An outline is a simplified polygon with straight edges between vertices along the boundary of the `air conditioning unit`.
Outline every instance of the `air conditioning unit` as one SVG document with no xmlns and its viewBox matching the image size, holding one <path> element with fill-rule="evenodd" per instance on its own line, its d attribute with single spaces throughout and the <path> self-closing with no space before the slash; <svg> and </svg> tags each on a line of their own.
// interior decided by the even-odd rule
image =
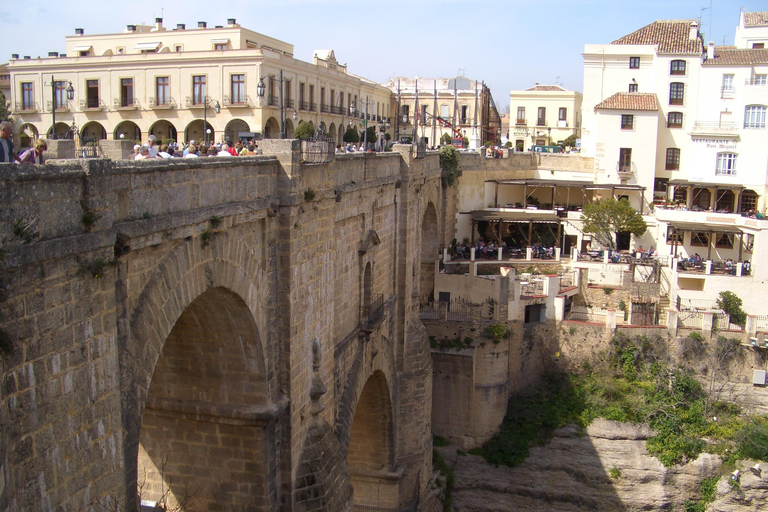
<svg viewBox="0 0 768 512">
<path fill-rule="evenodd" d="M 753 386 L 766 386 L 766 370 L 753 370 Z"/>
</svg>

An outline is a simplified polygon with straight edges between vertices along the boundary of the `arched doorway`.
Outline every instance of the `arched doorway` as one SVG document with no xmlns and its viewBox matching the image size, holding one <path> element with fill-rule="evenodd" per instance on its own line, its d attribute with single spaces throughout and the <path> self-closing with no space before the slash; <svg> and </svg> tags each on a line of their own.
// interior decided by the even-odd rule
<svg viewBox="0 0 768 512">
<path fill-rule="evenodd" d="M 420 255 L 421 259 L 420 296 L 423 298 L 432 294 L 434 290 L 434 266 L 438 258 L 439 245 L 438 244 L 438 227 L 436 210 L 434 204 L 430 202 L 427 206 L 422 222 L 421 231 L 421 251 Z"/>
<path fill-rule="evenodd" d="M 149 135 L 154 135 L 161 142 L 167 139 L 172 139 L 177 142 L 177 130 L 174 125 L 170 122 L 166 120 L 159 120 L 151 126 L 149 131 Z"/>
<path fill-rule="evenodd" d="M 205 142 L 205 135 L 203 129 L 203 120 L 197 120 L 190 122 L 185 131 L 185 143 L 194 140 L 199 143 Z M 208 142 L 212 143 L 216 142 L 216 133 L 210 123 L 207 123 L 207 129 L 211 131 L 208 134 Z"/>
<path fill-rule="evenodd" d="M 391 400 L 385 375 L 380 371 L 375 371 L 367 381 L 358 402 L 351 428 L 347 460 L 350 474 L 350 481 L 354 490 L 353 499 L 356 506 L 378 507 L 396 509 L 398 505 L 398 480 L 391 478 L 391 472 L 394 466 L 394 430 Z"/>
<path fill-rule="evenodd" d="M 135 141 L 140 144 L 141 140 L 141 130 L 136 123 L 129 121 L 122 121 L 115 129 L 114 136 L 115 140 L 124 140 Z"/>
<path fill-rule="evenodd" d="M 100 123 L 93 121 L 87 123 L 82 127 L 81 132 L 82 143 L 85 144 L 96 141 L 106 139 L 106 130 Z"/>
<path fill-rule="evenodd" d="M 329 126 L 327 134 L 328 138 L 334 138 L 336 143 L 340 139 L 336 139 L 336 135 L 337 129 L 335 124 L 331 123 Z"/>
<path fill-rule="evenodd" d="M 70 130 L 70 126 L 68 124 L 61 122 L 57 122 L 55 128 L 55 139 L 65 139 L 74 140 L 74 132 Z M 47 138 L 52 138 L 52 132 L 50 128 L 47 133 Z"/>
<path fill-rule="evenodd" d="M 280 134 L 280 126 L 278 121 L 275 117 L 270 117 L 267 121 L 265 125 L 264 132 L 264 138 L 269 139 L 274 139 L 279 138 Z"/>
<path fill-rule="evenodd" d="M 137 480 L 142 502 L 162 506 L 167 510 L 185 506 L 195 510 L 244 510 L 254 504 L 268 504 L 268 454 L 266 422 L 258 420 L 258 412 L 269 408 L 265 366 L 260 337 L 250 309 L 239 296 L 224 288 L 210 288 L 194 300 L 179 317 L 164 344 L 154 369 L 142 415 L 137 466 Z"/>
<path fill-rule="evenodd" d="M 324 122 L 321 122 L 319 126 L 320 131 L 324 134 L 328 133 L 327 132 L 326 125 Z"/>
<path fill-rule="evenodd" d="M 291 139 L 295 138 L 295 128 L 291 119 L 286 119 L 285 123 L 286 137 L 287 139 Z"/>
<path fill-rule="evenodd" d="M 233 119 L 226 124 L 224 135 L 225 141 L 231 142 L 235 142 L 242 138 L 239 134 L 242 132 L 250 132 L 249 126 L 244 120 L 238 119 Z"/>
<path fill-rule="evenodd" d="M 35 140 L 37 140 L 39 133 L 37 129 L 34 125 L 29 124 L 25 124 L 20 127 L 18 134 L 19 134 L 20 147 L 25 148 L 32 147 Z"/>
</svg>

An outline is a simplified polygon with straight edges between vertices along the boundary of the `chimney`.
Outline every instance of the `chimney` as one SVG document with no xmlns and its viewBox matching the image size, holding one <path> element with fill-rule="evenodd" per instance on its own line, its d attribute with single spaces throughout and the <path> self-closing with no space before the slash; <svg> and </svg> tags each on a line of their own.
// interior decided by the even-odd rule
<svg viewBox="0 0 768 512">
<path fill-rule="evenodd" d="M 154 31 L 161 31 L 163 28 L 163 18 L 158 18 L 155 18 L 155 24 Z"/>
<path fill-rule="evenodd" d="M 235 26 L 237 23 L 235 18 L 230 18 L 227 20 L 227 24 L 230 26 Z"/>
<path fill-rule="evenodd" d="M 699 28 L 698 21 L 694 20 L 695 21 L 691 21 L 689 35 L 689 39 L 693 40 L 698 39 L 698 30 Z"/>
<path fill-rule="evenodd" d="M 715 45 L 714 41 L 709 41 L 707 49 L 707 59 L 714 59 L 715 53 Z"/>
<path fill-rule="evenodd" d="M 199 21 L 198 24 L 198 28 L 201 29 L 205 29 L 207 27 L 207 23 L 204 21 Z"/>
<path fill-rule="evenodd" d="M 127 25 L 126 32 L 136 32 L 136 25 Z"/>
<path fill-rule="evenodd" d="M 185 24 L 177 24 L 176 30 L 185 30 Z"/>
<path fill-rule="evenodd" d="M 12 59 L 19 59 L 19 54 L 12 54 Z"/>
<path fill-rule="evenodd" d="M 59 53 L 54 51 L 52 52 L 48 52 L 48 57 L 58 57 Z"/>
<path fill-rule="evenodd" d="M 32 58 L 29 56 L 24 56 L 25 61 L 26 60 L 30 60 Z"/>
<path fill-rule="evenodd" d="M 84 29 L 80 28 L 75 28 L 75 34 L 80 36 L 84 35 Z"/>
</svg>

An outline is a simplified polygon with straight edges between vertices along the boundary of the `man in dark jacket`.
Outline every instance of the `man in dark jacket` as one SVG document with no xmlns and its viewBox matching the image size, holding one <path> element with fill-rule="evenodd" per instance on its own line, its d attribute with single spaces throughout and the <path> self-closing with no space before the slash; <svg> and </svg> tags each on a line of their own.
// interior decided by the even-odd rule
<svg viewBox="0 0 768 512">
<path fill-rule="evenodd" d="M 12 125 L 8 121 L 0 123 L 0 163 L 11 163 L 15 161 L 20 161 L 19 157 L 15 152 L 11 136 L 12 136 Z"/>
</svg>

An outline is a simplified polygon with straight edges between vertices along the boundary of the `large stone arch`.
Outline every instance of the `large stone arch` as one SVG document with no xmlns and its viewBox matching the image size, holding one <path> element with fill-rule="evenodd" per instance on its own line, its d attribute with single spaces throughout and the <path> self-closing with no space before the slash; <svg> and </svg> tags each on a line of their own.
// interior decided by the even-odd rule
<svg viewBox="0 0 768 512">
<path fill-rule="evenodd" d="M 114 133 L 114 140 L 128 140 L 141 141 L 141 130 L 137 124 L 129 120 L 121 121 L 115 128 Z"/>
<path fill-rule="evenodd" d="M 225 141 L 234 143 L 241 138 L 239 133 L 244 132 L 250 132 L 250 128 L 246 121 L 237 118 L 229 121 L 225 127 L 224 136 Z"/>
<path fill-rule="evenodd" d="M 419 285 L 420 287 L 419 293 L 422 297 L 431 295 L 434 289 L 434 281 L 435 263 L 438 259 L 439 243 L 439 230 L 437 214 L 437 210 L 433 202 L 429 201 L 422 216 L 421 225 L 420 264 L 421 268 Z"/>
<path fill-rule="evenodd" d="M 396 509 L 399 504 L 399 479 L 395 467 L 396 456 L 395 449 L 395 428 L 393 404 L 387 379 L 382 371 L 376 370 L 366 381 L 357 405 L 351 427 L 347 455 L 347 463 L 349 468 L 350 482 L 354 490 L 353 499 L 355 505 Z"/>
<path fill-rule="evenodd" d="M 107 133 L 105 129 L 102 124 L 96 121 L 89 121 L 82 126 L 81 131 L 81 136 L 83 143 L 94 142 L 94 141 L 103 140 L 107 138 Z"/>
<path fill-rule="evenodd" d="M 160 142 L 166 139 L 172 139 L 177 141 L 178 136 L 176 127 L 168 120 L 163 119 L 155 122 L 149 129 L 149 135 L 155 135 Z"/>
<path fill-rule="evenodd" d="M 204 121 L 200 119 L 197 119 L 190 122 L 185 129 L 185 141 L 188 142 L 194 140 L 199 144 L 203 143 L 206 139 L 204 127 Z M 212 125 L 206 121 L 205 124 L 206 129 L 211 131 L 210 132 L 207 137 L 209 144 L 215 142 L 216 142 L 216 133 Z"/>
<path fill-rule="evenodd" d="M 263 132 L 265 139 L 274 139 L 279 138 L 280 134 L 280 128 L 279 121 L 274 117 L 270 117 L 265 124 Z"/>
<path fill-rule="evenodd" d="M 137 481 L 144 476 L 137 473 L 142 419 L 146 410 L 148 397 L 152 402 L 150 408 L 154 407 L 155 397 L 149 395 L 155 372 L 165 364 L 158 364 L 166 344 L 180 319 L 184 320 L 183 325 L 190 325 L 183 317 L 188 311 L 197 311 L 200 306 L 193 306 L 196 300 L 213 290 L 219 290 L 204 301 L 209 308 L 222 297 L 229 297 L 227 304 L 238 304 L 238 317 L 243 319 L 245 310 L 252 320 L 251 339 L 255 332 L 260 340 L 258 351 L 266 375 L 276 375 L 273 358 L 265 357 L 268 341 L 268 314 L 266 310 L 268 279 L 254 258 L 245 256 L 253 254 L 252 249 L 236 237 L 221 232 L 209 246 L 204 248 L 197 238 L 186 241 L 173 248 L 155 267 L 154 273 L 131 303 L 132 310 L 127 311 L 129 332 L 120 332 L 120 338 L 127 351 L 135 356 L 121 360 L 122 394 L 124 398 L 125 458 L 127 503 L 136 498 Z M 276 382 L 266 380 L 263 403 L 246 408 L 237 403 L 225 403 L 219 408 L 204 405 L 194 412 L 186 410 L 184 400 L 166 400 L 168 407 L 175 407 L 180 413 L 198 418 L 219 415 L 227 418 L 213 422 L 218 434 L 233 425 L 259 426 L 267 431 L 261 435 L 274 438 L 275 423 L 285 409 L 287 400 L 278 398 Z M 276 496 L 275 481 L 266 480 L 268 496 Z M 232 339 L 244 339 L 238 334 L 233 334 Z M 269 459 L 268 464 L 274 467 L 276 461 Z M 269 457 L 275 458 L 275 451 L 269 451 Z M 130 254 L 128 258 L 141 256 Z M 158 403 L 164 403 L 162 395 Z"/>
<path fill-rule="evenodd" d="M 24 123 L 26 124 L 21 125 L 18 131 L 18 133 L 20 144 L 20 148 L 25 148 L 32 147 L 34 143 L 39 137 L 39 133 L 37 129 L 34 125 L 29 123 Z"/>
</svg>

